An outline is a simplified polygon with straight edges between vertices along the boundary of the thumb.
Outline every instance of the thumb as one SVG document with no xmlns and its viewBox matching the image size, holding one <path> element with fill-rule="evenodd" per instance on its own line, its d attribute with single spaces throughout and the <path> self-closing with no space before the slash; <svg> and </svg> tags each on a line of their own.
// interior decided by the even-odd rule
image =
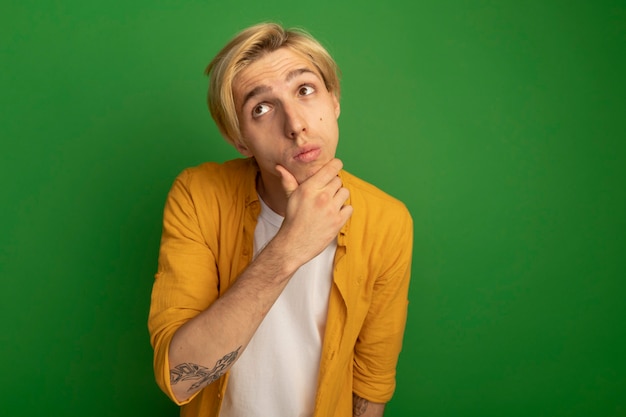
<svg viewBox="0 0 626 417">
<path fill-rule="evenodd" d="M 276 169 L 281 177 L 281 183 L 286 193 L 287 197 L 288 197 L 297 189 L 299 185 L 295 177 L 285 168 L 280 165 L 276 165 Z"/>
</svg>

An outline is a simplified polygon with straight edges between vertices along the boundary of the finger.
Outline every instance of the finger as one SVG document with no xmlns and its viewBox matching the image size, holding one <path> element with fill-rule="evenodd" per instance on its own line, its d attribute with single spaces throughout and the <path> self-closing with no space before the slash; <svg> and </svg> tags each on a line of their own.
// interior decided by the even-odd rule
<svg viewBox="0 0 626 417">
<path fill-rule="evenodd" d="M 323 187 L 327 185 L 335 178 L 336 178 L 343 165 L 342 161 L 336 158 L 334 158 L 324 165 L 316 174 L 312 176 L 308 179 L 311 183 L 315 184 L 319 187 Z"/>
<path fill-rule="evenodd" d="M 299 184 L 294 176 L 285 168 L 280 165 L 276 165 L 276 169 L 279 174 L 281 178 L 281 183 L 286 193 L 287 197 L 288 197 L 297 189 Z"/>
<path fill-rule="evenodd" d="M 349 190 L 345 188 L 340 188 L 337 192 L 333 198 L 333 203 L 337 210 L 341 210 L 344 205 L 348 199 L 350 195 Z"/>
<path fill-rule="evenodd" d="M 340 209 L 340 213 L 342 220 L 342 227 L 346 223 L 351 216 L 353 212 L 353 207 L 350 205 L 345 205 Z"/>
<path fill-rule="evenodd" d="M 334 176 L 329 182 L 326 186 L 327 189 L 334 194 L 336 194 L 338 190 L 342 188 L 343 186 L 342 180 L 338 176 Z"/>
</svg>

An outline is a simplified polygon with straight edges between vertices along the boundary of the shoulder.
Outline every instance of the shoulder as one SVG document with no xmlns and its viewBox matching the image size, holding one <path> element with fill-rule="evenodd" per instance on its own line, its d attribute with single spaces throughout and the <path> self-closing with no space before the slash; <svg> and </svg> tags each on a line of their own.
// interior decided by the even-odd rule
<svg viewBox="0 0 626 417">
<path fill-rule="evenodd" d="M 350 192 L 350 204 L 369 216 L 399 220 L 405 219 L 410 221 L 410 214 L 405 204 L 398 199 L 390 195 L 374 185 L 346 171 L 342 171 L 341 176 L 344 185 Z"/>
<path fill-rule="evenodd" d="M 414 227 L 411 215 L 405 204 L 372 184 L 343 171 L 340 175 L 345 187 L 350 191 L 349 203 L 353 208 L 352 215 L 344 227 L 344 242 L 346 247 L 352 247 L 351 251 L 354 262 L 353 267 L 360 271 L 362 276 L 374 278 L 384 276 L 404 276 L 404 272 L 397 272 L 407 268 L 411 261 Z"/>
<path fill-rule="evenodd" d="M 222 163 L 212 162 L 206 162 L 196 166 L 190 167 L 185 169 L 178 175 L 177 180 L 189 184 L 207 184 L 234 183 L 244 181 L 256 172 L 256 166 L 254 161 L 250 159 L 234 159 Z"/>
<path fill-rule="evenodd" d="M 249 159 L 235 159 L 223 163 L 209 162 L 187 168 L 178 174 L 168 193 L 168 199 L 171 203 L 193 207 L 198 210 L 208 207 L 215 207 L 219 206 L 229 211 L 235 206 L 242 204 L 247 204 L 255 198 L 255 181 L 257 169 L 256 161 Z"/>
<path fill-rule="evenodd" d="M 230 225 L 234 224 L 231 220 L 240 218 L 245 209 L 256 197 L 255 186 L 256 162 L 246 159 L 237 159 L 221 163 L 209 162 L 184 169 L 176 178 L 170 189 L 166 200 L 164 217 L 166 222 L 171 222 L 173 218 L 180 223 L 198 222 L 206 240 L 213 236 L 210 231 L 219 230 L 221 222 Z"/>
<path fill-rule="evenodd" d="M 175 179 L 174 188 L 182 188 L 192 195 L 199 193 L 205 195 L 215 193 L 227 193 L 231 195 L 235 195 L 239 192 L 244 193 L 249 193 L 250 187 L 254 187 L 257 168 L 255 161 L 251 159 L 234 159 L 222 163 L 212 162 L 206 162 L 199 165 L 184 169 Z"/>
</svg>

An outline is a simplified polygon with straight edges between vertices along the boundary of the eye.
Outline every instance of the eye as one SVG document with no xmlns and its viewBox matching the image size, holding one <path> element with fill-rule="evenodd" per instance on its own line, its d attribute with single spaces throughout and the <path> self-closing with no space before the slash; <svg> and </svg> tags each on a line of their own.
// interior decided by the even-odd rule
<svg viewBox="0 0 626 417">
<path fill-rule="evenodd" d="M 315 88 L 309 85 L 303 85 L 299 87 L 298 91 L 298 95 L 302 96 L 306 96 L 312 94 L 314 91 L 315 93 Z"/>
<path fill-rule="evenodd" d="M 255 118 L 262 116 L 270 110 L 270 107 L 266 104 L 262 103 L 257 105 L 252 109 L 252 116 Z"/>
</svg>

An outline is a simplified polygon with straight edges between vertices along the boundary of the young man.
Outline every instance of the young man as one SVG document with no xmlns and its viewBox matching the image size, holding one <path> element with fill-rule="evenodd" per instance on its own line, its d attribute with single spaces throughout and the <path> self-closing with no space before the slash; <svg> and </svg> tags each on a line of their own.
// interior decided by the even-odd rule
<svg viewBox="0 0 626 417">
<path fill-rule="evenodd" d="M 260 24 L 242 31 L 221 50 L 206 69 L 210 76 L 209 109 L 222 134 L 245 157 L 221 164 L 208 163 L 183 171 L 176 180 L 166 202 L 158 269 L 153 288 L 149 324 L 157 383 L 181 408 L 181 416 L 381 416 L 395 388 L 395 371 L 405 326 L 412 247 L 412 220 L 404 205 L 373 186 L 342 170 L 342 162 L 334 157 L 337 145 L 340 90 L 336 64 L 324 48 L 305 31 L 285 30 L 277 24 Z"/>
</svg>

